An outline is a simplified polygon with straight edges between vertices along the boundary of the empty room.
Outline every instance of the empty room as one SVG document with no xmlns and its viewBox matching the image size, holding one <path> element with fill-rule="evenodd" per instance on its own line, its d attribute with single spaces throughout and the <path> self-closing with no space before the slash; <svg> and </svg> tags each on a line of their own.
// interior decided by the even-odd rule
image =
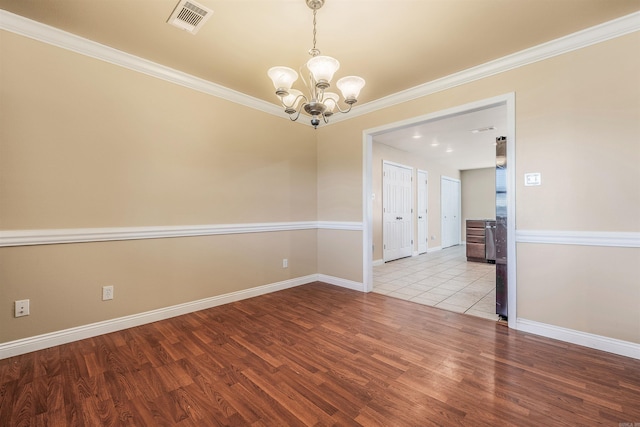
<svg viewBox="0 0 640 427">
<path fill-rule="evenodd" d="M 640 415 L 640 1 L 438 0 L 0 0 L 0 426 L 338 426 L 472 426 L 639 425 Z"/>
</svg>

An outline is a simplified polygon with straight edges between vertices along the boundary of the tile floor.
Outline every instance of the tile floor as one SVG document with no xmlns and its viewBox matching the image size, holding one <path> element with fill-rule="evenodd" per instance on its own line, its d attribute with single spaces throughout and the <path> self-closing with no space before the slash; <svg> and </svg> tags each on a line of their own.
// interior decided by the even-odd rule
<svg viewBox="0 0 640 427">
<path fill-rule="evenodd" d="M 498 316 L 495 312 L 495 264 L 466 262 L 466 252 L 464 244 L 439 251 L 389 262 L 373 268 L 373 292 L 382 294 L 444 309 L 494 320 L 498 320 Z"/>
</svg>

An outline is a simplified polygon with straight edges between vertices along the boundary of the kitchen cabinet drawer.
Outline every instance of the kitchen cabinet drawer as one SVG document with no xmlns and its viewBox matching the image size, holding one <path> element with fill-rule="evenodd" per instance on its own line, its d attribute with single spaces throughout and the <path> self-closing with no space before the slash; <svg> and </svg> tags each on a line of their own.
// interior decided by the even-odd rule
<svg viewBox="0 0 640 427">
<path fill-rule="evenodd" d="M 485 247 L 484 243 L 480 244 L 476 243 L 469 243 L 468 241 L 466 247 L 467 251 L 467 255 L 466 253 L 467 258 L 485 259 Z"/>
<path fill-rule="evenodd" d="M 467 238 L 467 243 L 476 243 L 483 244 L 485 243 L 485 239 L 484 235 L 482 236 L 474 236 L 468 235 Z"/>
<path fill-rule="evenodd" d="M 481 228 L 467 228 L 467 236 L 482 236 L 484 239 L 485 233 L 485 228 L 483 227 Z"/>
<path fill-rule="evenodd" d="M 485 221 L 483 220 L 467 220 L 466 223 L 467 228 L 478 228 L 483 230 L 484 233 L 485 224 Z"/>
</svg>

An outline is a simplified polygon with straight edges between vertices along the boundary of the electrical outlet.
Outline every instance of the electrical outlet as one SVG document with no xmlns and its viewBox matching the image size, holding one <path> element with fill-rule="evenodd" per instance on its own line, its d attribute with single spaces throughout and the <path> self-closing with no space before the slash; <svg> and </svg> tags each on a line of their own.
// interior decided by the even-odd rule
<svg viewBox="0 0 640 427">
<path fill-rule="evenodd" d="M 103 286 L 102 289 L 102 299 L 103 301 L 108 300 L 112 300 L 114 297 L 114 287 L 112 286 Z"/>
<path fill-rule="evenodd" d="M 283 259 L 282 263 L 282 267 L 284 268 L 288 268 L 288 259 L 284 258 L 286 259 Z"/>
<path fill-rule="evenodd" d="M 15 301 L 15 317 L 18 318 L 16 317 L 28 316 L 30 313 L 30 301 L 31 300 L 28 299 L 24 300 L 19 300 Z"/>
</svg>

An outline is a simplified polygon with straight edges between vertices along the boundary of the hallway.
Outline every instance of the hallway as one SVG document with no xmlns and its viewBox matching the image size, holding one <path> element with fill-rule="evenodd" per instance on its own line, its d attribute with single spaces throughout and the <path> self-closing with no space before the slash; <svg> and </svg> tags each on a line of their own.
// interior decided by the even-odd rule
<svg viewBox="0 0 640 427">
<path fill-rule="evenodd" d="M 373 292 L 422 304 L 493 320 L 498 320 L 498 316 L 495 312 L 495 265 L 471 262 L 466 262 L 465 245 L 457 245 L 443 250 L 397 260 L 373 267 Z"/>
</svg>

